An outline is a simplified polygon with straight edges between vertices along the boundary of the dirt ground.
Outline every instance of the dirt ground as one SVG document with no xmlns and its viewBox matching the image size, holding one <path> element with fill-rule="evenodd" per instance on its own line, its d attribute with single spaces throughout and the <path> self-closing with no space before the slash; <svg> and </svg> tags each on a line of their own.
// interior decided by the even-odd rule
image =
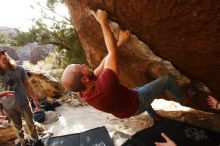
<svg viewBox="0 0 220 146">
<path fill-rule="evenodd" d="M 61 100 L 66 101 L 60 106 L 56 108 L 55 112 L 58 116 L 58 120 L 54 122 L 48 124 L 44 124 L 48 131 L 53 133 L 53 136 L 57 136 L 70 134 L 82 132 L 91 129 L 98 127 L 105 126 L 107 129 L 110 135 L 113 140 L 115 146 L 119 146 L 125 141 L 132 135 L 137 132 L 145 128 L 150 127 L 154 124 L 152 119 L 148 117 L 148 115 L 146 112 L 137 116 L 126 119 L 119 119 L 109 114 L 99 111 L 90 106 L 84 104 L 76 99 L 70 101 L 63 99 Z M 170 101 L 166 101 L 161 99 L 159 100 L 155 100 L 152 104 L 153 107 L 160 116 L 174 119 L 186 122 L 195 125 L 204 127 L 216 131 L 220 131 L 220 126 L 219 122 L 220 120 L 220 116 L 215 114 L 199 111 L 184 107 L 177 103 Z M 8 144 L 4 144 L 4 146 L 13 146 L 12 142 L 8 142 Z"/>
<path fill-rule="evenodd" d="M 105 126 L 107 129 L 114 142 L 115 146 L 121 145 L 128 138 L 135 133 L 145 128 L 150 127 L 154 124 L 152 119 L 148 117 L 148 115 L 146 112 L 137 116 L 126 119 L 119 119 L 111 115 L 97 110 L 87 105 L 83 106 L 75 107 L 68 104 L 64 104 L 61 106 L 56 108 L 56 111 L 59 116 L 59 120 L 53 123 L 46 125 L 47 129 L 52 132 L 53 132 L 53 136 L 57 136 L 75 133 L 81 132 L 98 127 Z M 217 131 L 220 131 L 220 127 L 219 123 L 220 119 L 220 116 L 213 114 L 195 110 L 185 107 L 184 107 L 179 104 L 175 102 L 168 101 L 162 100 L 155 100 L 152 105 L 154 109 L 156 109 L 157 113 L 163 117 L 171 118 L 189 123 L 195 125 L 200 126 Z"/>
</svg>

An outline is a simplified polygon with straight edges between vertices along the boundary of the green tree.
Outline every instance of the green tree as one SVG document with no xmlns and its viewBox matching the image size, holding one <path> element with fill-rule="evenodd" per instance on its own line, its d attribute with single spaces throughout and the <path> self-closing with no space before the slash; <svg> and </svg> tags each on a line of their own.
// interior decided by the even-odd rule
<svg viewBox="0 0 220 146">
<path fill-rule="evenodd" d="M 57 46 L 57 51 L 63 54 L 61 62 L 61 67 L 65 67 L 67 65 L 71 63 L 86 63 L 86 60 L 85 55 L 83 49 L 73 28 L 70 19 L 66 16 L 59 13 L 56 8 L 62 6 L 64 7 L 64 4 L 62 0 L 47 0 L 45 4 L 38 2 L 35 6 L 31 6 L 34 10 L 40 11 L 42 17 L 32 20 L 36 22 L 28 32 L 21 32 L 17 31 L 18 35 L 14 38 L 14 41 L 10 43 L 15 46 L 23 46 L 28 43 L 37 42 L 43 44 L 53 44 Z M 46 23 L 50 22 L 50 26 L 46 25 Z"/>
<path fill-rule="evenodd" d="M 27 43 L 31 43 L 37 41 L 37 28 L 36 30 L 35 26 L 32 26 L 31 30 L 30 28 L 28 32 L 22 32 L 17 29 L 16 28 L 17 34 L 14 38 L 9 40 L 9 43 L 13 46 L 19 47 L 22 46 L 26 45 Z"/>
<path fill-rule="evenodd" d="M 6 43 L 6 39 L 4 35 L 0 33 L 0 44 L 2 44 Z"/>
</svg>

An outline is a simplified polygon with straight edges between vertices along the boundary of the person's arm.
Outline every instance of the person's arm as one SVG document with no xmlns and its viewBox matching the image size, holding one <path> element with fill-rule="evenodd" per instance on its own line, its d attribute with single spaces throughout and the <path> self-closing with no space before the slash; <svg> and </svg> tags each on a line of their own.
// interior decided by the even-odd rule
<svg viewBox="0 0 220 146">
<path fill-rule="evenodd" d="M 0 92 L 0 98 L 4 96 L 13 96 L 14 91 L 4 91 Z"/>
<path fill-rule="evenodd" d="M 129 39 L 130 35 L 130 31 L 128 30 L 121 30 L 119 33 L 119 35 L 117 43 L 117 48 L 118 48 L 126 43 Z M 106 58 L 106 55 L 98 67 L 94 70 L 94 74 L 98 77 L 102 71 L 103 71 Z"/>
<path fill-rule="evenodd" d="M 176 146 L 176 145 L 165 133 L 161 133 L 161 136 L 167 141 L 165 142 L 155 142 L 155 145 L 158 146 Z"/>
<path fill-rule="evenodd" d="M 108 22 L 107 14 L 106 12 L 101 10 L 97 10 L 97 11 L 94 15 L 94 16 L 99 23 L 100 23 L 104 37 L 105 42 L 108 52 L 108 53 L 105 60 L 104 64 L 104 68 L 108 68 L 112 70 L 117 76 L 118 74 L 118 70 L 117 53 L 117 49 L 116 42 L 110 29 Z"/>
<path fill-rule="evenodd" d="M 34 103 L 37 109 L 38 108 L 40 107 L 40 104 L 36 97 L 35 93 L 34 93 L 31 85 L 27 79 L 25 81 L 24 79 L 24 84 L 28 92 L 28 95 L 32 98 Z"/>
<path fill-rule="evenodd" d="M 220 109 L 220 106 L 219 101 L 217 101 L 214 97 L 210 96 L 208 96 L 207 100 L 210 107 L 210 108 L 215 109 Z"/>
<path fill-rule="evenodd" d="M 104 68 L 105 60 L 106 60 L 106 56 L 105 56 L 100 64 L 94 71 L 94 75 L 97 77 L 100 75 Z"/>
</svg>

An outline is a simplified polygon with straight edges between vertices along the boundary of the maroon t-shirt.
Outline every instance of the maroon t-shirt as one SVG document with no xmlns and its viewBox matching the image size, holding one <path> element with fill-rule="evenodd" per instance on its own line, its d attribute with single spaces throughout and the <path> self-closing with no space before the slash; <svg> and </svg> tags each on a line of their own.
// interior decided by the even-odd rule
<svg viewBox="0 0 220 146">
<path fill-rule="evenodd" d="M 88 95 L 84 95 L 81 93 L 79 93 L 80 98 L 87 103 L 95 108 L 104 112 L 110 113 L 117 117 L 122 118 L 127 118 L 133 115 L 137 112 L 139 104 L 139 101 L 137 93 L 135 90 L 128 89 L 128 88 L 120 84 L 118 78 L 114 72 L 112 70 L 105 68 L 101 74 L 99 76 L 95 82 L 94 88 L 92 92 Z"/>
</svg>

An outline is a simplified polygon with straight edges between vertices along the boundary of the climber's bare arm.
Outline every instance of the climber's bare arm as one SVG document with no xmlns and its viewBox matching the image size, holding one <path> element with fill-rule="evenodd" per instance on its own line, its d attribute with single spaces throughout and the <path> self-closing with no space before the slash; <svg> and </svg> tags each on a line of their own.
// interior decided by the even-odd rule
<svg viewBox="0 0 220 146">
<path fill-rule="evenodd" d="M 121 30 L 119 33 L 119 38 L 117 43 L 117 47 L 119 47 L 123 45 L 129 40 L 130 36 L 130 31 L 128 30 Z M 105 56 L 104 58 L 98 67 L 94 70 L 94 74 L 97 76 L 99 76 L 102 71 L 103 71 L 106 58 Z"/>
<path fill-rule="evenodd" d="M 108 68 L 112 70 L 117 76 L 118 74 L 118 70 L 117 53 L 117 47 L 116 42 L 110 29 L 108 22 L 108 16 L 106 12 L 101 10 L 97 10 L 97 11 L 94 15 L 97 21 L 100 23 L 104 37 L 105 42 L 108 52 L 108 53 L 105 60 L 104 64 L 104 68 Z"/>
<path fill-rule="evenodd" d="M 94 70 L 94 75 L 97 77 L 100 75 L 104 68 L 104 64 L 105 64 L 106 57 L 104 57 L 102 61 L 98 67 Z"/>
</svg>

